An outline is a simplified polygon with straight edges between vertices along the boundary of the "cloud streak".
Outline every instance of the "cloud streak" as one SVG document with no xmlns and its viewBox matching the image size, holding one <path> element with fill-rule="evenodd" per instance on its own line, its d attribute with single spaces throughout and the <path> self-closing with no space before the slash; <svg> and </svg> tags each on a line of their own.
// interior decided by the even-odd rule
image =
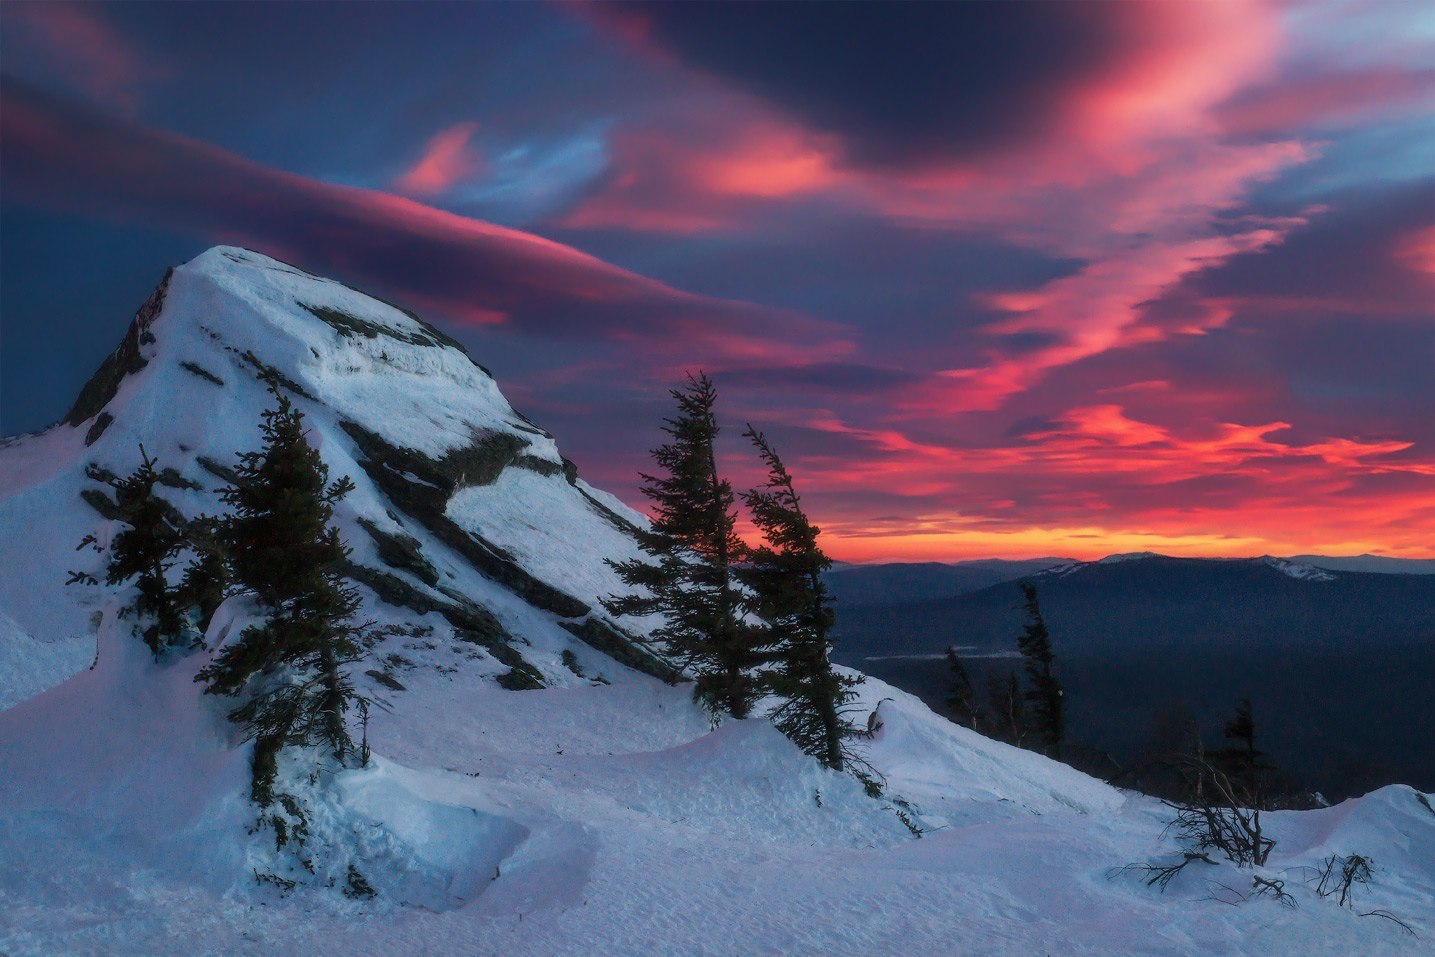
<svg viewBox="0 0 1435 957">
<path fill-rule="evenodd" d="M 392 194 L 325 183 L 262 166 L 218 148 L 171 133 L 118 120 L 8 80 L 3 91 L 3 158 L 9 196 L 66 209 L 103 212 L 116 217 L 143 216 L 212 240 L 247 244 L 325 269 L 361 276 L 384 292 L 464 323 L 501 326 L 522 333 L 624 343 L 643 353 L 662 355 L 664 343 L 682 342 L 703 358 L 752 364 L 817 361 L 850 351 L 836 328 L 791 312 L 686 293 L 539 236 L 443 211 Z M 816 336 L 826 343 L 814 357 L 805 344 Z"/>
<path fill-rule="evenodd" d="M 444 193 L 480 172 L 483 164 L 481 159 L 470 146 L 470 140 L 479 127 L 476 122 L 463 122 L 436 133 L 427 144 L 423 156 L 409 169 L 395 180 L 394 187 L 402 193 L 419 196 L 431 196 Z"/>
</svg>

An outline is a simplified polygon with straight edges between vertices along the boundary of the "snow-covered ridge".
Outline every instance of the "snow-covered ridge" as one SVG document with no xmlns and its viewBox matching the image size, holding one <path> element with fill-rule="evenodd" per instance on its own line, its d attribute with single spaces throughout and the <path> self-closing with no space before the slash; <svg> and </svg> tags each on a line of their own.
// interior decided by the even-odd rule
<svg viewBox="0 0 1435 957">
<path fill-rule="evenodd" d="M 1096 564 L 1114 564 L 1147 559 L 1165 557 L 1156 553 L 1148 551 L 1143 552 L 1123 553 L 1109 555 L 1099 560 Z"/>
<path fill-rule="evenodd" d="M 354 576 L 393 612 L 428 615 L 437 638 L 480 643 L 479 661 L 465 664 L 514 684 L 565 684 L 580 680 L 560 659 L 571 651 L 592 675 L 622 670 L 595 647 L 644 668 L 652 659 L 628 640 L 644 631 L 643 621 L 607 622 L 597 599 L 622 587 L 602 560 L 637 555 L 629 529 L 644 518 L 581 482 L 550 434 L 512 409 L 493 379 L 456 341 L 397 307 L 248 250 L 220 246 L 171 271 L 62 424 L 0 445 L 0 640 L 0 709 L 85 668 L 94 657 L 96 612 L 107 590 L 62 587 L 69 568 L 95 572 L 100 557 L 73 548 L 86 533 L 108 541 L 104 474 L 125 475 L 138 463 L 140 445 L 168 471 L 164 494 L 187 516 L 220 510 L 216 495 L 237 452 L 257 447 L 260 412 L 273 404 L 267 382 L 275 381 L 305 415 L 310 437 L 335 476 L 349 475 L 358 485 L 337 516 L 357 569 Z"/>
<path fill-rule="evenodd" d="M 1336 581 L 1337 575 L 1313 565 L 1270 556 L 1265 556 L 1259 560 L 1269 566 L 1294 579 L 1306 581 Z"/>
</svg>

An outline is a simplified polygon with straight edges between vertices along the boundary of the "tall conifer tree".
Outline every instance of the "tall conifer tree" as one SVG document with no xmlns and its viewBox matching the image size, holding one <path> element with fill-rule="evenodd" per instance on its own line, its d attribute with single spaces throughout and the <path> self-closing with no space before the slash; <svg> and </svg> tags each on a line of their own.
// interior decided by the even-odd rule
<svg viewBox="0 0 1435 957">
<path fill-rule="evenodd" d="M 1024 699 L 1017 674 L 1008 669 L 1005 673 L 989 673 L 986 680 L 989 709 L 992 715 L 993 729 L 992 737 L 1020 747 L 1025 747 L 1029 730 L 1029 720 L 1026 712 Z"/>
<path fill-rule="evenodd" d="M 853 689 L 861 680 L 837 674 L 830 662 L 830 634 L 835 618 L 822 575 L 832 564 L 818 544 L 819 528 L 811 523 L 801 504 L 788 471 L 763 434 L 749 425 L 743 434 L 752 441 L 768 470 L 767 483 L 742 495 L 766 546 L 752 550 L 742 576 L 750 590 L 750 608 L 769 628 L 769 654 L 777 667 L 768 675 L 768 687 L 781 700 L 771 715 L 776 726 L 796 744 L 834 770 L 843 771 L 848 757 L 843 744 L 858 733 L 846 717 L 847 706 L 855 697 Z"/>
<path fill-rule="evenodd" d="M 980 704 L 968 671 L 958 653 L 956 647 L 948 647 L 946 655 L 951 675 L 951 683 L 946 701 L 947 706 L 956 722 L 976 731 L 980 709 Z"/>
<path fill-rule="evenodd" d="M 1050 637 L 1041 612 L 1035 587 L 1027 582 L 1020 583 L 1028 619 L 1018 640 L 1019 649 L 1025 660 L 1025 668 L 1031 685 L 1023 697 L 1032 704 L 1034 730 L 1041 741 L 1043 752 L 1050 757 L 1059 759 L 1065 728 L 1062 686 L 1055 673 L 1055 656 Z"/>
<path fill-rule="evenodd" d="M 261 806 L 270 803 L 278 752 L 286 745 L 319 744 L 342 764 L 353 747 L 343 721 L 354 692 L 340 667 L 360 655 L 352 618 L 358 606 L 357 593 L 340 575 L 349 552 L 331 523 L 334 506 L 355 487 L 347 477 L 330 484 L 327 466 L 305 438 L 302 415 L 273 387 L 278 406 L 263 413 L 263 448 L 240 455 L 236 482 L 221 493 L 234 512 L 220 527 L 218 536 L 240 585 L 253 591 L 267 616 L 263 624 L 250 627 L 196 677 L 207 683 L 207 693 L 232 696 L 248 690 L 252 697 L 229 714 L 255 739 L 253 797 Z"/>
<path fill-rule="evenodd" d="M 716 389 L 707 375 L 688 376 L 687 387 L 670 390 L 679 412 L 662 427 L 671 439 L 651 453 L 663 475 L 641 473 L 643 494 L 654 504 L 651 528 L 638 531 L 638 542 L 652 561 L 609 562 L 627 586 L 641 590 L 637 593 L 603 599 L 603 605 L 611 614 L 664 615 L 665 623 L 653 632 L 696 677 L 695 695 L 715 712 L 723 708 L 739 719 L 748 715 L 759 692 L 752 671 L 761 661 L 755 645 L 762 633 L 743 619 L 734 567 L 745 548 L 735 532 L 734 498 L 730 484 L 718 475 L 714 443 L 719 432 L 714 413 Z"/>
</svg>

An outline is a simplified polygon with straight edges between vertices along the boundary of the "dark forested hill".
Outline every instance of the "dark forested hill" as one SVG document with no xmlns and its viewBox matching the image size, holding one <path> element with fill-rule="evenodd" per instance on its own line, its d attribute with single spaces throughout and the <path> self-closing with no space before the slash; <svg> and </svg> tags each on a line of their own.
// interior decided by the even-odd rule
<svg viewBox="0 0 1435 957">
<path fill-rule="evenodd" d="M 1435 684 L 1435 576 L 1334 572 L 1276 559 L 1206 560 L 1153 557 L 1075 564 L 1032 575 L 1067 684 L 1073 738 L 1111 752 L 1123 764 L 1136 758 L 1164 714 L 1186 708 L 1210 734 L 1218 734 L 1220 720 L 1242 696 L 1253 699 L 1270 749 L 1292 770 L 1336 795 L 1394 781 L 1435 788 L 1435 698 L 1427 690 Z M 945 599 L 872 605 L 839 604 L 837 658 L 939 703 L 947 680 L 942 651 L 955 644 L 974 656 L 1012 652 L 1024 617 L 1014 581 Z M 1008 667 L 1011 659 L 972 657 L 978 673 Z"/>
</svg>

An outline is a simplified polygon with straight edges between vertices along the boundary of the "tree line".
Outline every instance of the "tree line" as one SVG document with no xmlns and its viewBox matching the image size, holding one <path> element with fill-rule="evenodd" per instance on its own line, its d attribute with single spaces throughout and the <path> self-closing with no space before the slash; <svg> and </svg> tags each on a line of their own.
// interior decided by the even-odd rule
<svg viewBox="0 0 1435 957">
<path fill-rule="evenodd" d="M 1017 641 L 1026 677 L 1025 687 L 1014 669 L 987 675 L 985 703 L 978 695 L 970 675 L 955 646 L 947 648 L 947 660 L 951 678 L 946 704 L 953 720 L 978 732 L 1016 746 L 1037 751 L 1057 760 L 1061 760 L 1066 727 L 1064 689 L 1057 673 L 1054 645 L 1041 610 L 1035 586 L 1028 582 L 1019 582 L 1027 619 Z"/>
</svg>

